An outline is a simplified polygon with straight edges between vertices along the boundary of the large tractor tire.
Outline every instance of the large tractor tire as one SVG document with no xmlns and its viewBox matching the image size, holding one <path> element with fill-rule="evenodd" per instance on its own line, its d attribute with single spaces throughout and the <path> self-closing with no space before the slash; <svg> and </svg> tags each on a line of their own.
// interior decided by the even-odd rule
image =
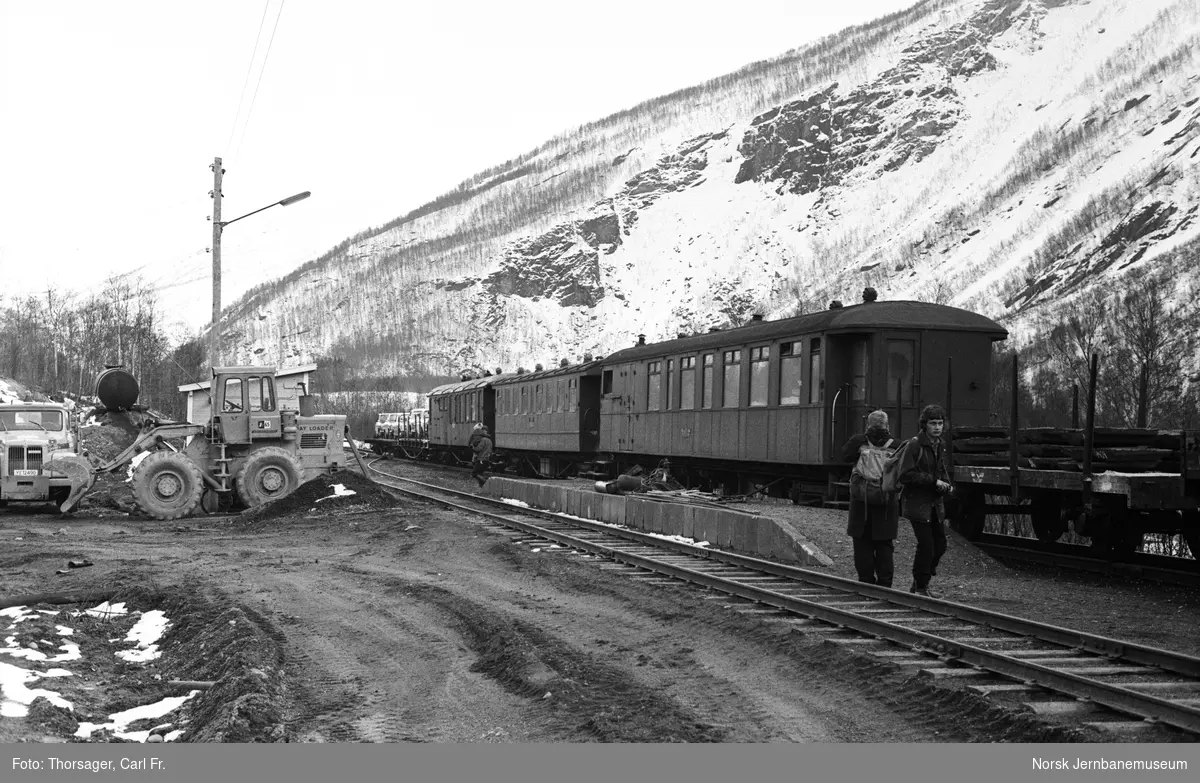
<svg viewBox="0 0 1200 783">
<path fill-rule="evenodd" d="M 163 451 L 153 453 L 143 459 L 135 469 L 132 477 L 133 491 L 138 506 L 149 516 L 162 520 L 178 519 L 191 513 L 199 503 L 204 487 L 201 471 L 190 458 L 178 452 Z"/>
<path fill-rule="evenodd" d="M 253 508 L 285 497 L 297 489 L 303 482 L 303 471 L 297 458 L 289 451 L 276 447 L 267 447 L 250 453 L 235 478 L 237 494 L 244 505 L 248 508 Z"/>
</svg>

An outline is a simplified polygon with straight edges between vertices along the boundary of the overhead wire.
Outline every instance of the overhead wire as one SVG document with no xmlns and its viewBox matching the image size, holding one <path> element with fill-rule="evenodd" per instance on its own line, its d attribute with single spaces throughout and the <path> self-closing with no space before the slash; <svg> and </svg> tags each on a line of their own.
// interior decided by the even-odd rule
<svg viewBox="0 0 1200 783">
<path fill-rule="evenodd" d="M 236 163 L 255 105 L 259 88 L 268 63 L 275 36 L 286 0 L 281 0 L 272 31 L 259 73 L 254 92 L 246 114 L 238 144 L 231 156 Z"/>
<path fill-rule="evenodd" d="M 228 140 L 225 146 L 226 152 L 231 147 L 239 118 L 241 114 L 243 103 L 255 60 L 269 6 L 269 0 L 264 3 L 264 8 L 251 57 L 248 63 L 247 69 L 237 107 Z"/>
</svg>

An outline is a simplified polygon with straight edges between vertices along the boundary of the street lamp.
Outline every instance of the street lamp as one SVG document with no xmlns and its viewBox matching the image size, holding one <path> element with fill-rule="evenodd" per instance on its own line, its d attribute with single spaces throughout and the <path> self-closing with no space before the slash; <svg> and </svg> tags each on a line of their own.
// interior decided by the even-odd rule
<svg viewBox="0 0 1200 783">
<path fill-rule="evenodd" d="M 287 206 L 307 198 L 312 194 L 309 190 L 288 197 L 228 221 L 221 221 L 221 181 L 224 170 L 218 156 L 213 165 L 215 184 L 212 196 L 214 200 L 213 221 L 213 241 L 212 245 L 213 265 L 212 281 L 213 285 L 212 315 L 210 331 L 210 341 L 209 358 L 211 366 L 215 367 L 221 364 L 218 353 L 219 341 L 219 326 L 221 315 L 221 238 L 224 227 L 247 217 L 275 206 Z"/>
</svg>

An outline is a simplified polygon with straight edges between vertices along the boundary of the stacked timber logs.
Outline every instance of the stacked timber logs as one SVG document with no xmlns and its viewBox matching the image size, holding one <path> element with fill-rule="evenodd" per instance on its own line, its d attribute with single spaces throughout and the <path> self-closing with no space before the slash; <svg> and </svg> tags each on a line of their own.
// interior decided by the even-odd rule
<svg viewBox="0 0 1200 783">
<path fill-rule="evenodd" d="M 1180 473 L 1183 463 L 1185 441 L 1180 431 L 1131 429 L 1095 428 L 1091 463 L 1093 472 L 1143 473 L 1147 472 Z M 1081 472 L 1084 454 L 1085 432 L 1079 429 L 1028 428 L 1019 430 L 1017 436 L 1017 452 L 1020 467 Z M 953 458 L 956 465 L 1005 466 L 1010 465 L 1011 443 L 1010 430 L 1002 427 L 955 427 L 953 433 Z M 1194 447 L 1195 433 L 1190 433 L 1188 447 Z"/>
</svg>

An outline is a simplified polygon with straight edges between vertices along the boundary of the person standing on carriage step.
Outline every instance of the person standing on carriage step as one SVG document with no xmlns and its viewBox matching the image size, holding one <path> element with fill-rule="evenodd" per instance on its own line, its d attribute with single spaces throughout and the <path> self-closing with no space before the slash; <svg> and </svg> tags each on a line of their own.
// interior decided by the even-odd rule
<svg viewBox="0 0 1200 783">
<path fill-rule="evenodd" d="M 921 431 L 905 445 L 898 469 L 898 482 L 901 486 L 901 515 L 909 521 L 915 534 L 917 545 L 912 568 L 913 582 L 910 592 L 931 596 L 929 584 L 947 547 L 943 498 L 954 491 L 950 480 L 942 437 L 945 421 L 945 411 L 940 405 L 928 405 L 922 410 L 919 420 Z"/>
<path fill-rule="evenodd" d="M 488 470 L 493 446 L 488 430 L 485 425 L 477 425 L 478 429 L 471 436 L 471 445 L 473 453 L 472 464 L 472 475 L 481 487 L 485 485 L 486 479 L 481 475 Z"/>
<path fill-rule="evenodd" d="M 847 532 L 852 538 L 854 564 L 860 582 L 888 587 L 892 587 L 894 574 L 894 542 L 898 535 L 899 508 L 895 493 L 883 493 L 880 484 L 883 460 L 892 451 L 894 444 L 890 431 L 887 413 L 880 409 L 868 414 L 866 431 L 851 437 L 843 448 L 842 461 L 853 464 Z"/>
</svg>

